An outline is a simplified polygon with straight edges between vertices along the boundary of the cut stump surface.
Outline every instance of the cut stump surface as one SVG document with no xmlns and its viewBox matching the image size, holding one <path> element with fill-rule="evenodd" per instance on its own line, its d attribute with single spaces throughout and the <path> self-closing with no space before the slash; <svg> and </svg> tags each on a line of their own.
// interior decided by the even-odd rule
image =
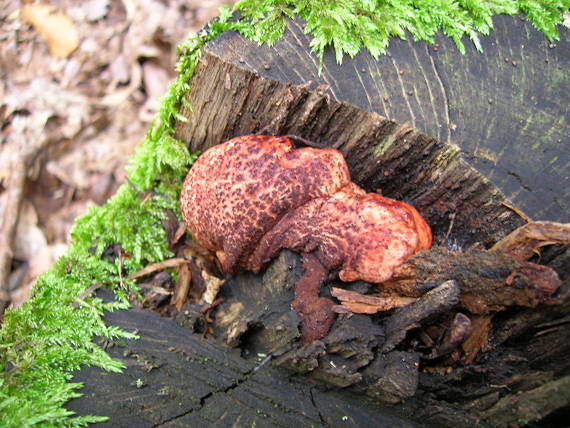
<svg viewBox="0 0 570 428">
<path fill-rule="evenodd" d="M 461 55 L 451 40 L 438 36 L 436 45 L 393 39 L 387 54 L 375 60 L 365 51 L 337 66 L 332 50 L 326 51 L 321 75 L 300 21 L 289 21 L 285 36 L 272 47 L 259 46 L 230 31 L 207 43 L 191 82 L 188 97 L 193 109 L 180 112 L 189 120 L 176 123 L 176 135 L 196 153 L 241 134 L 297 135 L 299 144 L 336 147 L 346 156 L 353 181 L 365 188 L 415 205 L 433 229 L 435 242 L 456 249 L 478 242 L 488 247 L 527 221 L 520 211 L 537 220 L 570 221 L 570 180 L 568 175 L 570 132 L 570 31 L 560 27 L 561 41 L 553 46 L 529 23 L 516 17 L 494 17 L 495 30 L 482 40 L 482 55 L 467 43 L 467 55 Z M 109 351 L 127 365 L 126 374 L 103 373 L 93 368 L 82 369 L 74 379 L 86 382 L 85 396 L 70 403 L 69 408 L 79 412 L 112 416 L 109 426 L 277 426 L 342 426 L 348 421 L 355 426 L 412 426 L 407 417 L 436 426 L 493 425 L 495 412 L 514 408 L 506 397 L 521 393 L 541 398 L 567 383 L 568 328 L 569 287 L 567 267 L 570 256 L 568 250 L 550 258 L 563 279 L 562 305 L 497 317 L 496 348 L 484 364 L 461 368 L 444 376 L 421 372 L 404 388 L 378 380 L 377 373 L 418 372 L 416 355 L 399 350 L 383 355 L 363 371 L 358 370 L 371 360 L 369 353 L 379 345 L 353 334 L 363 356 L 341 375 L 330 357 L 329 369 L 310 375 L 311 381 L 336 377 L 338 386 L 351 385 L 360 378 L 368 395 L 384 394 L 392 388 L 396 400 L 419 387 L 414 398 L 390 410 L 353 391 L 321 391 L 303 377 L 277 368 L 253 358 L 246 359 L 222 343 L 208 341 L 155 314 L 135 310 L 106 315 L 109 322 L 140 333 L 141 339 Z M 246 313 L 275 324 L 275 330 L 257 329 L 257 337 L 266 337 L 269 352 L 295 339 L 296 318 L 287 306 L 293 290 L 268 288 L 261 291 L 236 290 L 233 297 L 246 296 L 255 303 Z M 559 413 L 570 406 L 568 398 L 551 402 L 534 399 L 530 421 Z M 339 337 L 353 333 L 350 327 L 371 326 L 370 317 L 360 315 L 326 345 L 347 352 Z M 247 338 L 249 320 L 243 319 L 221 339 L 235 346 Z M 255 299 L 276 297 L 280 312 L 267 312 L 265 305 Z M 515 415 L 499 424 L 521 425 Z M 264 350 L 241 348 L 262 355 Z M 384 332 L 380 327 L 375 336 L 380 340 Z M 280 367 L 288 367 L 285 354 Z"/>
</svg>

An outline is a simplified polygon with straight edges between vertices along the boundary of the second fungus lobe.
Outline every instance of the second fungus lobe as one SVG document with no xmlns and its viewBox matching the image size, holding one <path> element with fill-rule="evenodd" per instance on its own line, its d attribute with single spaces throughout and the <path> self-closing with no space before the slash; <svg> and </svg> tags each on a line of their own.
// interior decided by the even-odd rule
<svg viewBox="0 0 570 428">
<path fill-rule="evenodd" d="M 311 263 L 317 262 L 327 271 L 340 268 L 339 276 L 342 281 L 362 280 L 379 283 L 390 279 L 394 269 L 416 252 L 431 247 L 432 236 L 430 228 L 415 208 L 405 203 L 365 191 L 351 181 L 349 170 L 342 153 L 332 148 L 319 149 L 307 147 L 295 149 L 288 137 L 252 135 L 237 137 L 209 149 L 199 157 L 185 179 L 181 196 L 181 208 L 185 224 L 190 232 L 203 246 L 215 252 L 225 272 L 241 270 L 259 271 L 265 262 L 273 258 L 284 248 L 310 255 Z M 323 337 L 334 320 L 333 315 L 320 313 L 311 318 L 311 300 L 328 311 L 332 305 L 324 303 L 318 296 L 318 287 L 312 286 L 310 299 L 303 290 L 297 290 L 293 308 L 303 308 L 302 340 L 308 341 Z M 327 327 L 315 334 L 315 325 L 320 318 L 326 320 Z"/>
</svg>

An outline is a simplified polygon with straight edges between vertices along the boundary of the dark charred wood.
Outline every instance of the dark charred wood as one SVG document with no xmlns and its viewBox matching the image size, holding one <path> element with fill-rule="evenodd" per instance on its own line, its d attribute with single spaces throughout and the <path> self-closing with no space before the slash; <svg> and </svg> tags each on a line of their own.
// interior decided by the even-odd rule
<svg viewBox="0 0 570 428">
<path fill-rule="evenodd" d="M 570 408 L 570 376 L 566 376 L 560 379 L 548 382 L 536 388 L 521 393 L 515 396 L 511 395 L 505 396 L 500 400 L 491 408 L 483 412 L 483 420 L 493 426 L 499 427 L 504 426 L 520 426 L 541 420 L 544 416 L 548 415 L 554 411 L 559 409 Z"/>
<path fill-rule="evenodd" d="M 396 410 L 380 405 L 376 401 L 363 399 L 345 391 L 322 391 L 302 379 L 297 380 L 285 372 L 268 364 L 261 364 L 257 358 L 243 359 L 238 353 L 230 352 L 228 347 L 193 333 L 150 311 L 131 310 L 108 313 L 105 318 L 108 323 L 140 334 L 140 339 L 107 344 L 107 351 L 126 366 L 125 373 L 109 373 L 93 367 L 84 368 L 75 375 L 74 380 L 85 383 L 84 396 L 68 403 L 67 408 L 81 414 L 110 415 L 110 421 L 97 426 L 126 427 L 238 426 L 304 426 L 327 427 L 341 425 L 348 421 L 356 426 L 403 427 L 415 426 Z"/>
<path fill-rule="evenodd" d="M 256 275 L 249 273 L 241 273 L 230 278 L 221 291 L 221 297 L 225 300 L 216 314 L 216 334 L 229 346 L 233 347 L 242 346 L 243 352 L 249 355 L 266 354 L 280 354 L 289 349 L 294 341 L 300 337 L 299 324 L 300 320 L 296 312 L 290 309 L 294 296 L 294 289 L 302 273 L 302 264 L 299 256 L 289 251 L 282 251 L 279 256 L 268 266 L 263 275 Z"/>
<path fill-rule="evenodd" d="M 366 394 L 376 398 L 384 402 L 395 404 L 399 403 L 414 396 L 418 386 L 418 378 L 419 356 L 417 353 L 404 352 L 395 351 L 388 354 L 381 354 L 363 371 L 362 375 L 364 379 L 363 386 Z"/>
<path fill-rule="evenodd" d="M 385 321 L 387 339 L 382 348 L 382 352 L 389 352 L 406 337 L 406 332 L 413 328 L 417 328 L 422 322 L 446 312 L 457 305 L 459 301 L 460 291 L 460 287 L 455 281 L 451 280 L 443 283 L 433 290 L 425 294 L 422 298 L 407 306 L 398 309 Z"/>
</svg>

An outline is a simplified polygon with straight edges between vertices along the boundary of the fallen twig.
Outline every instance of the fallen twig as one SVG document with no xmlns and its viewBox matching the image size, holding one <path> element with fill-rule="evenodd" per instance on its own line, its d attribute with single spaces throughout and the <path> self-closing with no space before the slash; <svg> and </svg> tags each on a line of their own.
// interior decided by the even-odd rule
<svg viewBox="0 0 570 428">
<path fill-rule="evenodd" d="M 394 349 L 396 345 L 404 339 L 407 331 L 419 326 L 421 322 L 445 312 L 458 304 L 460 292 L 460 287 L 456 281 L 451 280 L 445 282 L 436 288 L 425 294 L 422 298 L 411 304 L 396 310 L 386 321 L 386 339 L 382 351 L 385 353 Z"/>
<path fill-rule="evenodd" d="M 150 264 L 136 273 L 130 275 L 127 279 L 130 280 L 137 279 L 150 274 L 154 272 L 163 270 L 167 268 L 172 268 L 180 266 L 182 264 L 188 263 L 188 260 L 181 258 L 175 258 L 167 260 L 161 262 Z"/>
<path fill-rule="evenodd" d="M 101 282 L 93 284 L 81 293 L 75 300 L 71 305 L 72 306 L 76 308 L 78 308 L 85 299 L 102 286 L 108 284 L 105 282 Z"/>
<path fill-rule="evenodd" d="M 189 267 L 187 263 L 179 264 L 178 273 L 178 279 L 175 286 L 174 293 L 172 298 L 171 303 L 175 305 L 179 312 L 187 298 L 189 292 L 191 279 L 191 273 Z"/>
</svg>

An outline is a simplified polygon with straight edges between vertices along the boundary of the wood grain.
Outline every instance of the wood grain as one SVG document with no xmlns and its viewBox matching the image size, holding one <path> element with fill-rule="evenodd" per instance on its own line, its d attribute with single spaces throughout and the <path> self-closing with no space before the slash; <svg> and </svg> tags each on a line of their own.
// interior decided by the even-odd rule
<svg viewBox="0 0 570 428">
<path fill-rule="evenodd" d="M 391 42 L 387 54 L 375 59 L 362 50 L 353 60 L 345 56 L 342 65 L 338 65 L 331 50 L 325 52 L 323 70 L 319 76 L 319 62 L 309 51 L 310 38 L 303 33 L 304 23 L 290 20 L 285 37 L 273 46 L 260 46 L 232 32 L 224 33 L 208 44 L 206 53 L 221 58 L 237 67 L 257 74 L 267 80 L 296 85 L 309 84 L 311 89 L 328 84 L 330 97 L 340 102 L 352 104 L 367 112 L 374 112 L 401 125 L 407 124 L 440 141 L 458 145 L 468 162 L 487 177 L 505 194 L 507 199 L 534 219 L 566 222 L 570 221 L 570 108 L 570 30 L 560 26 L 560 42 L 552 44 L 528 22 L 517 17 L 497 16 L 493 20 L 495 28 L 489 36 L 480 38 L 484 53 L 477 52 L 469 40 L 464 40 L 467 53 L 462 56 L 451 40 L 445 37 L 436 37 L 436 45 L 396 39 Z"/>
</svg>

